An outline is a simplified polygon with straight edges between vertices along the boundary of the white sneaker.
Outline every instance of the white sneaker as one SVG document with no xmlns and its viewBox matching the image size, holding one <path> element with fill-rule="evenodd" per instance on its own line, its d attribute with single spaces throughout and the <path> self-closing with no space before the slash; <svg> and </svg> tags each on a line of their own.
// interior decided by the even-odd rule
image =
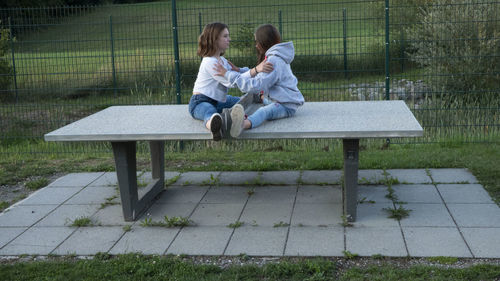
<svg viewBox="0 0 500 281">
<path fill-rule="evenodd" d="M 239 137 L 243 130 L 245 114 L 243 106 L 241 104 L 237 104 L 232 107 L 231 114 L 231 118 L 232 124 L 231 122 L 230 136 L 234 138 Z"/>
<path fill-rule="evenodd" d="M 214 113 L 208 121 L 209 128 L 212 134 L 213 140 L 216 141 L 220 141 L 222 137 L 221 128 L 222 130 L 222 118 L 220 114 L 218 113 Z"/>
</svg>

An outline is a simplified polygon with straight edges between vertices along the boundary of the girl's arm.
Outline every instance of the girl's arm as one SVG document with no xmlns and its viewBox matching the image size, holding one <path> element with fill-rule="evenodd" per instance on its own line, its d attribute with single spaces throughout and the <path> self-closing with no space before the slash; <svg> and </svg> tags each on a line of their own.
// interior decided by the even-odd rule
<svg viewBox="0 0 500 281">
<path fill-rule="evenodd" d="M 251 76 L 253 70 L 248 73 L 241 74 L 237 72 L 233 71 L 228 71 L 221 65 L 216 65 L 214 68 L 217 74 L 224 77 L 230 82 L 231 86 L 229 87 L 238 87 L 242 92 L 251 93 L 257 93 L 263 91 L 267 93 L 269 88 L 273 86 L 276 82 L 278 78 L 278 72 L 279 71 L 275 70 L 269 73 L 260 73 L 253 78 Z"/>
<path fill-rule="evenodd" d="M 237 72 L 242 73 L 246 72 L 250 70 L 250 75 L 253 77 L 257 75 L 258 73 L 263 72 L 270 73 L 273 69 L 273 65 L 265 60 L 255 67 L 251 69 L 247 67 L 245 67 L 241 68 L 234 65 L 231 61 L 226 59 L 228 63 L 231 67 L 231 70 Z"/>
</svg>

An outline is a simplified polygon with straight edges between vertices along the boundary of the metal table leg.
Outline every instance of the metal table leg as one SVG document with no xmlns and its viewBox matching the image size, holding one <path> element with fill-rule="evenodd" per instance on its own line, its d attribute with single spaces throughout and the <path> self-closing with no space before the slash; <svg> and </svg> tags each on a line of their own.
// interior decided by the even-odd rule
<svg viewBox="0 0 500 281">
<path fill-rule="evenodd" d="M 359 139 L 343 139 L 343 147 L 344 169 L 344 184 L 343 195 L 344 201 L 344 213 L 348 221 L 352 222 L 356 220 L 357 208 L 357 200 L 358 202 L 357 193 L 358 170 L 359 156 Z"/>
<path fill-rule="evenodd" d="M 112 142 L 114 156 L 123 212 L 125 221 L 131 221 L 136 220 L 141 213 L 152 203 L 154 198 L 164 189 L 164 141 L 151 141 L 150 143 L 152 166 L 152 176 L 153 180 L 146 188 L 146 193 L 139 199 L 137 184 L 136 151 L 136 141 L 128 142 Z"/>
</svg>

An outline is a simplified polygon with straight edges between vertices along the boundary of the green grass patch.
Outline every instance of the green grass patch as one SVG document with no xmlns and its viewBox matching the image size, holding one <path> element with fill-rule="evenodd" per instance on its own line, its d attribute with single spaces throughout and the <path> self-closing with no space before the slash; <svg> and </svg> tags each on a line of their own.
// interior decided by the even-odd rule
<svg viewBox="0 0 500 281">
<path fill-rule="evenodd" d="M 233 266 L 223 269 L 214 265 L 197 265 L 191 262 L 184 261 L 180 258 L 167 256 L 145 256 L 137 254 L 129 254 L 113 257 L 102 255 L 99 259 L 83 260 L 69 260 L 30 262 L 20 262 L 12 264 L 0 264 L 0 274 L 4 280 L 180 280 L 298 280 L 335 280 L 336 268 L 335 263 L 325 260 L 319 259 L 296 262 L 282 261 L 278 263 L 270 263 L 260 267 L 255 265 Z"/>
<path fill-rule="evenodd" d="M 401 205 L 398 206 L 400 207 L 394 208 L 384 208 L 382 209 L 388 213 L 388 217 L 391 218 L 398 220 L 398 221 L 409 216 L 411 211 L 411 210 L 405 208 Z"/>
<path fill-rule="evenodd" d="M 413 266 L 407 269 L 387 265 L 381 266 L 371 266 L 365 269 L 359 268 L 353 268 L 347 271 L 339 280 L 372 280 L 376 281 L 423 280 L 452 280 L 456 281 L 461 280 L 465 281 L 474 280 L 497 280 L 500 276 L 500 266 L 483 264 L 462 268 L 446 268 L 430 266 Z"/>
<path fill-rule="evenodd" d="M 441 264 L 449 265 L 454 264 L 458 262 L 458 258 L 454 257 L 438 256 L 436 257 L 428 257 L 427 260 L 429 260 L 431 262 L 435 262 Z"/>
<path fill-rule="evenodd" d="M 6 201 L 1 201 L 0 204 L 0 211 L 2 211 L 9 207 L 10 205 L 10 203 Z"/>
<path fill-rule="evenodd" d="M 49 180 L 43 177 L 38 179 L 37 179 L 26 182 L 25 186 L 29 189 L 32 190 L 37 190 L 48 185 L 49 184 Z"/>
<path fill-rule="evenodd" d="M 236 221 L 236 222 L 228 224 L 227 227 L 230 228 L 238 228 L 244 225 L 244 222 L 240 221 Z"/>
<path fill-rule="evenodd" d="M 88 217 L 79 217 L 72 221 L 72 224 L 71 222 L 70 226 L 79 227 L 92 226 L 93 224 L 92 220 Z"/>
<path fill-rule="evenodd" d="M 141 222 L 141 226 L 148 227 L 153 226 L 170 228 L 175 227 L 183 227 L 191 225 L 193 225 L 193 222 L 186 217 L 169 216 L 165 215 L 163 221 L 153 221 L 152 218 L 146 218 Z"/>
</svg>

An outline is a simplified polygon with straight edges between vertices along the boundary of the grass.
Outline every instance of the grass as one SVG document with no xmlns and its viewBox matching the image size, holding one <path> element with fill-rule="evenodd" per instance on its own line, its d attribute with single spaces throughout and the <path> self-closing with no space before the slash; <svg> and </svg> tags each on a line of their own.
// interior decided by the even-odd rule
<svg viewBox="0 0 500 281">
<path fill-rule="evenodd" d="M 88 217 L 79 217 L 72 221 L 73 222 L 69 225 L 72 226 L 77 227 L 92 226 L 93 224 L 92 220 Z"/>
<path fill-rule="evenodd" d="M 4 201 L 0 201 L 0 212 L 9 207 L 10 206 L 10 202 Z"/>
<path fill-rule="evenodd" d="M 398 206 L 400 207 L 394 208 L 383 208 L 383 210 L 387 212 L 389 216 L 387 217 L 392 218 L 398 220 L 398 221 L 407 217 L 410 215 L 411 210 L 405 208 L 401 205 Z"/>
<path fill-rule="evenodd" d="M 9 264 L 0 264 L 0 274 L 4 280 L 496 280 L 500 275 L 500 266 L 483 264 L 475 265 L 461 269 L 448 268 L 432 266 L 411 266 L 407 268 L 401 268 L 387 264 L 369 266 L 365 268 L 353 267 L 345 267 L 340 263 L 324 258 L 289 260 L 284 259 L 278 263 L 268 263 L 261 267 L 254 265 L 235 265 L 224 268 L 215 265 L 201 264 L 196 264 L 181 257 L 167 256 L 148 256 L 137 254 L 129 254 L 117 256 L 102 254 L 97 258 L 80 260 L 72 258 L 61 259 L 55 258 L 47 261 L 20 262 Z"/>
<path fill-rule="evenodd" d="M 227 227 L 230 228 L 238 228 L 244 225 L 244 222 L 237 220 L 239 221 L 237 221 L 233 223 L 228 224 Z"/>
<path fill-rule="evenodd" d="M 36 190 L 41 188 L 44 187 L 49 184 L 49 180 L 43 177 L 41 178 L 29 181 L 25 184 L 28 189 L 32 190 Z"/>
<path fill-rule="evenodd" d="M 193 222 L 186 217 L 168 216 L 164 216 L 164 220 L 162 221 L 153 221 L 152 218 L 146 218 L 141 222 L 141 226 L 148 227 L 154 226 L 161 227 L 171 228 L 176 227 L 183 227 L 191 225 L 193 225 Z"/>
</svg>

